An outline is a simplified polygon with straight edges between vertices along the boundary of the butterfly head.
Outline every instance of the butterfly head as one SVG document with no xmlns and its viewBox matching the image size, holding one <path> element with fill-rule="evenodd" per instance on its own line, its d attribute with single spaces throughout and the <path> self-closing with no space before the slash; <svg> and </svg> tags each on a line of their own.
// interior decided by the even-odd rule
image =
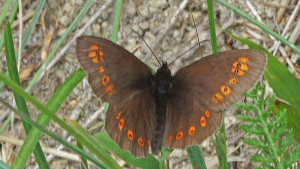
<svg viewBox="0 0 300 169">
<path fill-rule="evenodd" d="M 171 77 L 171 72 L 168 67 L 168 64 L 166 62 L 162 64 L 162 65 L 157 71 L 155 75 L 155 81 L 156 95 L 159 96 L 165 96 L 168 92 L 169 89 L 171 85 L 171 81 L 172 75 Z"/>
</svg>

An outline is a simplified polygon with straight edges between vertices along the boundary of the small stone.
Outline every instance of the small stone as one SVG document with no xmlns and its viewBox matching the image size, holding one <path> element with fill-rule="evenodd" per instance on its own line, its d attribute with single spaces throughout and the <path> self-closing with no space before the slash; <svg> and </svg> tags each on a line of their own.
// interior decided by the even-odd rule
<svg viewBox="0 0 300 169">
<path fill-rule="evenodd" d="M 162 43 L 162 49 L 163 51 L 167 51 L 169 49 L 169 45 L 167 41 L 165 39 Z"/>
<path fill-rule="evenodd" d="M 149 22 L 144 22 L 140 24 L 140 26 L 144 31 L 149 30 L 150 27 Z"/>
<path fill-rule="evenodd" d="M 108 16 L 108 13 L 105 11 L 103 11 L 101 15 L 101 16 L 103 20 L 107 20 Z"/>
<path fill-rule="evenodd" d="M 108 24 L 107 21 L 103 21 L 102 23 L 102 27 L 105 28 L 109 25 Z"/>
<path fill-rule="evenodd" d="M 68 16 L 66 15 L 62 15 L 64 16 L 60 17 L 59 21 L 61 25 L 64 25 L 62 26 L 67 27 L 69 25 L 70 21 Z"/>
<path fill-rule="evenodd" d="M 73 110 L 71 115 L 70 118 L 72 120 L 78 120 L 80 116 L 81 110 L 80 109 L 76 109 L 74 110 Z"/>
<path fill-rule="evenodd" d="M 92 27 L 93 31 L 97 36 L 100 32 L 100 25 L 98 24 L 93 24 Z"/>
<path fill-rule="evenodd" d="M 139 9 L 139 13 L 140 13 L 142 17 L 144 17 L 148 18 L 149 16 L 149 10 L 147 6 L 141 6 Z"/>
<path fill-rule="evenodd" d="M 136 14 L 136 7 L 133 3 L 129 3 L 127 6 L 127 10 L 126 11 L 129 17 L 134 17 Z"/>
<path fill-rule="evenodd" d="M 63 71 L 58 69 L 59 70 L 54 71 L 56 72 L 56 76 L 60 77 L 61 78 L 65 77 L 64 76 L 64 72 Z"/>
<path fill-rule="evenodd" d="M 73 9 L 73 7 L 69 4 L 71 3 L 66 3 L 63 8 L 63 9 L 66 13 L 70 13 Z"/>
</svg>

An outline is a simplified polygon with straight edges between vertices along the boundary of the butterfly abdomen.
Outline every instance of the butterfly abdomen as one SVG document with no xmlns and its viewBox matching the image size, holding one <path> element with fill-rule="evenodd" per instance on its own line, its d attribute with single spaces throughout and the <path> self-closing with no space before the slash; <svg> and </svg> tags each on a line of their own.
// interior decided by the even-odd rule
<svg viewBox="0 0 300 169">
<path fill-rule="evenodd" d="M 164 63 L 157 71 L 154 78 L 155 90 L 156 110 L 156 123 L 155 130 L 152 141 L 152 150 L 153 154 L 157 154 L 160 150 L 163 140 L 166 123 L 166 109 L 168 92 L 171 85 L 171 77 L 172 79 L 171 73 L 167 66 L 167 63 Z"/>
</svg>

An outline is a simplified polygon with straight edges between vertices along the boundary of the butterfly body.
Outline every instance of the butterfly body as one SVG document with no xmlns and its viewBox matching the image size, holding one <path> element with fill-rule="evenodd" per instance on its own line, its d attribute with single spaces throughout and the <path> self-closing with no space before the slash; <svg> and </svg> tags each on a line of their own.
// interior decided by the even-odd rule
<svg viewBox="0 0 300 169">
<path fill-rule="evenodd" d="M 181 69 L 173 77 L 166 62 L 161 66 L 154 76 L 146 65 L 125 49 L 107 40 L 100 38 L 87 36 L 78 38 L 77 43 L 77 54 L 79 62 L 89 75 L 88 80 L 96 95 L 106 101 L 110 103 L 110 105 L 106 115 L 105 128 L 110 137 L 118 143 L 120 147 L 131 152 L 133 154 L 138 157 L 146 156 L 151 149 L 154 154 L 158 153 L 162 145 L 168 148 L 185 148 L 190 145 L 199 144 L 206 138 L 212 134 L 220 125 L 222 120 L 222 111 L 243 99 L 243 93 L 248 92 L 257 82 L 262 77 L 267 61 L 266 55 L 262 52 L 254 50 L 236 50 L 228 51 L 205 57 Z"/>
</svg>

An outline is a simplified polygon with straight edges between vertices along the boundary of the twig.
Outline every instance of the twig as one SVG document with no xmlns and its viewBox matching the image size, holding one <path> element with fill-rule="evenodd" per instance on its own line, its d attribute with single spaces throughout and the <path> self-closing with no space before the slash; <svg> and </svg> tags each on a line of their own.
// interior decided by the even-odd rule
<svg viewBox="0 0 300 169">
<path fill-rule="evenodd" d="M 34 14 L 34 11 L 30 11 L 27 15 L 24 16 L 22 21 L 23 23 L 31 19 Z M 12 29 L 13 29 L 18 26 L 19 26 L 20 20 L 20 19 L 17 21 L 12 23 L 12 27 L 11 25 Z"/>
<path fill-rule="evenodd" d="M 260 23 L 265 24 L 259 15 L 254 7 L 251 3 L 251 2 L 247 0 L 246 3 L 249 8 L 256 18 Z M 274 40 L 276 39 L 272 36 L 268 34 L 269 37 L 273 40 Z"/>
<path fill-rule="evenodd" d="M 290 3 L 290 0 L 283 0 L 280 2 L 280 6 L 281 6 L 277 13 L 276 20 L 278 22 L 280 22 L 282 18 L 282 17 L 284 14 L 287 8 L 286 6 Z"/>
<path fill-rule="evenodd" d="M 76 161 L 80 161 L 79 157 L 78 156 L 78 155 L 64 151 L 59 151 L 55 149 L 46 147 L 42 147 L 43 151 L 46 153 L 52 154 L 58 157 L 66 158 L 67 159 Z M 0 135 L 0 140 L 1 142 L 5 142 L 11 144 L 17 145 L 18 146 L 22 146 L 24 142 L 24 141 L 16 139 L 2 135 Z"/>
<path fill-rule="evenodd" d="M 300 1 L 298 1 L 298 2 L 289 19 L 281 35 L 281 36 L 285 37 L 286 34 L 289 29 L 291 24 L 294 20 L 298 13 L 300 8 Z M 276 41 L 273 46 L 275 45 L 275 49 L 273 53 L 274 57 L 277 54 L 278 48 L 281 44 L 281 42 L 280 41 Z"/>
</svg>

